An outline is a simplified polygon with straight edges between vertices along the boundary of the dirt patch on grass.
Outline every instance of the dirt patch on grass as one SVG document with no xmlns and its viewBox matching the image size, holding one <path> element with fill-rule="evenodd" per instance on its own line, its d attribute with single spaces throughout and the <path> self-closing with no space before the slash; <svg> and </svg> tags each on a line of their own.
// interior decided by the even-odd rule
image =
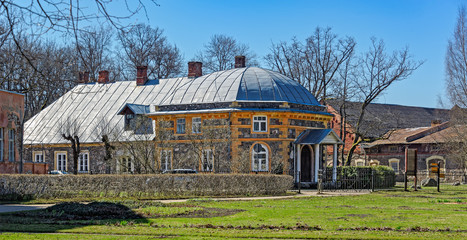
<svg viewBox="0 0 467 240">
<path fill-rule="evenodd" d="M 102 202 L 94 202 L 87 204 L 73 202 L 69 203 L 63 203 L 52 206 L 45 209 L 34 211 L 28 211 L 11 213 L 10 215 L 17 217 L 22 217 L 36 219 L 44 219 L 56 221 L 81 220 L 96 220 L 119 219 L 140 219 L 144 217 L 136 213 L 126 206 L 118 203 Z"/>
<path fill-rule="evenodd" d="M 366 218 L 369 217 L 374 216 L 371 214 L 347 214 L 347 216 L 352 217 Z"/>
<path fill-rule="evenodd" d="M 155 213 L 149 214 L 139 213 L 143 216 L 147 218 L 204 218 L 221 217 L 226 216 L 233 215 L 237 213 L 245 211 L 246 210 L 238 209 L 232 209 L 212 208 L 203 208 L 198 210 L 188 211 L 172 214 L 165 214 L 163 215 Z"/>
</svg>

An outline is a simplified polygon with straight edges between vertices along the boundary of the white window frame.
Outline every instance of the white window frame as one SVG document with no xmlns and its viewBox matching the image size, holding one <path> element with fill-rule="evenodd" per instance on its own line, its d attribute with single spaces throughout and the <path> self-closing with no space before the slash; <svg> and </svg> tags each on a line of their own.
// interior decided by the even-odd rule
<svg viewBox="0 0 467 240">
<path fill-rule="evenodd" d="M 66 172 L 67 170 L 67 152 L 59 151 L 61 152 L 55 152 L 55 170 L 63 171 Z"/>
<path fill-rule="evenodd" d="M 204 172 L 213 172 L 214 164 L 214 158 L 212 149 L 203 149 L 202 153 L 201 164 L 201 171 Z"/>
<path fill-rule="evenodd" d="M 396 175 L 399 173 L 400 165 L 400 160 L 398 159 L 392 158 L 394 159 L 389 159 L 388 162 L 389 167 L 391 167 L 394 171 Z M 395 163 L 397 164 L 397 169 L 394 169 L 392 164 Z"/>
<path fill-rule="evenodd" d="M 202 124 L 201 117 L 193 117 L 192 120 L 192 133 L 201 133 L 201 126 Z"/>
<path fill-rule="evenodd" d="M 117 161 L 117 172 L 122 173 L 133 173 L 134 171 L 134 163 L 133 159 L 129 156 L 121 156 Z"/>
<path fill-rule="evenodd" d="M 10 162 L 14 162 L 15 160 L 15 142 L 14 144 L 15 138 L 15 133 L 14 129 L 8 129 L 8 159 Z"/>
<path fill-rule="evenodd" d="M 35 162 L 44 162 L 44 156 L 43 151 L 33 151 L 33 157 L 32 161 Z"/>
<path fill-rule="evenodd" d="M 161 171 L 171 170 L 172 166 L 172 150 L 164 149 L 162 149 L 160 155 Z"/>
<path fill-rule="evenodd" d="M 253 116 L 253 132 L 267 132 L 267 116 L 261 115 L 257 115 L 259 116 Z"/>
<path fill-rule="evenodd" d="M 355 166 L 365 166 L 365 161 L 362 159 L 359 159 L 355 160 Z"/>
<path fill-rule="evenodd" d="M 4 131 L 3 129 L 5 128 L 0 128 L 0 161 L 3 161 L 4 151 Z"/>
<path fill-rule="evenodd" d="M 79 169 L 78 167 L 78 172 L 83 173 L 88 173 L 89 171 L 89 153 L 88 151 L 84 151 L 80 153 L 78 159 L 78 163 Z"/>
<path fill-rule="evenodd" d="M 259 172 L 267 172 L 269 168 L 269 152 L 268 148 L 265 144 L 259 143 L 255 143 L 252 148 L 251 157 L 252 157 L 251 162 L 252 171 Z M 261 146 L 264 150 L 265 151 L 261 151 L 259 148 L 260 151 L 256 151 L 255 146 L 257 145 Z M 259 157 L 263 155 L 266 157 Z"/>
<path fill-rule="evenodd" d="M 186 119 L 184 118 L 177 118 L 176 121 L 176 134 L 185 134 L 186 132 Z"/>
</svg>

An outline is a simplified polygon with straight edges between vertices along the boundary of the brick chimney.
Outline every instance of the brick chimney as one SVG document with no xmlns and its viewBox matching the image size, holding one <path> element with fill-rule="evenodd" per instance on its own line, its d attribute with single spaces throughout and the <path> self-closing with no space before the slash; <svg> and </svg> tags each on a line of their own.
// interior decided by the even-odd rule
<svg viewBox="0 0 467 240">
<path fill-rule="evenodd" d="M 246 65 L 246 60 L 245 56 L 235 56 L 235 68 L 244 68 Z"/>
<path fill-rule="evenodd" d="M 437 126 L 441 124 L 441 120 L 435 119 L 437 120 L 432 120 L 431 123 L 431 127 Z"/>
<path fill-rule="evenodd" d="M 78 75 L 78 83 L 83 83 L 85 84 L 89 82 L 89 72 L 86 72 L 80 71 Z"/>
<path fill-rule="evenodd" d="M 148 80 L 147 73 L 147 66 L 137 66 L 137 73 L 136 82 L 137 86 L 139 86 L 144 85 L 147 81 Z"/>
<path fill-rule="evenodd" d="M 188 62 L 188 77 L 192 77 L 194 78 L 202 76 L 202 62 Z"/>
<path fill-rule="evenodd" d="M 104 84 L 109 82 L 109 71 L 105 70 L 99 72 L 98 83 L 104 83 Z"/>
</svg>

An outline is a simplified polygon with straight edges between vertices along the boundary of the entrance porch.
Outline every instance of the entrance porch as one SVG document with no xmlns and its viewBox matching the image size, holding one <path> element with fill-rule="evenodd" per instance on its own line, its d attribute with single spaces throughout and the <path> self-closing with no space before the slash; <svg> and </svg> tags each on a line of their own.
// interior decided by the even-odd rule
<svg viewBox="0 0 467 240">
<path fill-rule="evenodd" d="M 304 183 L 313 184 L 318 182 L 318 172 L 326 167 L 325 158 L 323 155 L 327 146 L 332 145 L 333 147 L 333 159 L 332 163 L 333 171 L 332 177 L 335 182 L 337 175 L 337 159 L 338 145 L 343 143 L 342 141 L 332 129 L 308 129 L 301 133 L 294 142 L 294 149 L 293 154 L 294 158 L 294 183 L 299 184 Z"/>
</svg>

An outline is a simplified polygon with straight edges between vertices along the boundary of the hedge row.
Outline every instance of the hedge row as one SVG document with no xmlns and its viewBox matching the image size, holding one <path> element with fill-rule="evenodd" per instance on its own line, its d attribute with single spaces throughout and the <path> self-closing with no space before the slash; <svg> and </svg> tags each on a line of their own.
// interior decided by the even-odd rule
<svg viewBox="0 0 467 240">
<path fill-rule="evenodd" d="M 6 175 L 0 175 L 0 200 L 17 200 L 63 198 L 83 197 L 130 198 L 149 199 L 182 197 L 205 196 L 228 196 L 275 195 L 284 194 L 292 185 L 292 177 L 285 175 L 261 175 L 239 174 L 208 174 L 184 175 L 180 174 L 136 175 L 21 175 Z"/>
</svg>

